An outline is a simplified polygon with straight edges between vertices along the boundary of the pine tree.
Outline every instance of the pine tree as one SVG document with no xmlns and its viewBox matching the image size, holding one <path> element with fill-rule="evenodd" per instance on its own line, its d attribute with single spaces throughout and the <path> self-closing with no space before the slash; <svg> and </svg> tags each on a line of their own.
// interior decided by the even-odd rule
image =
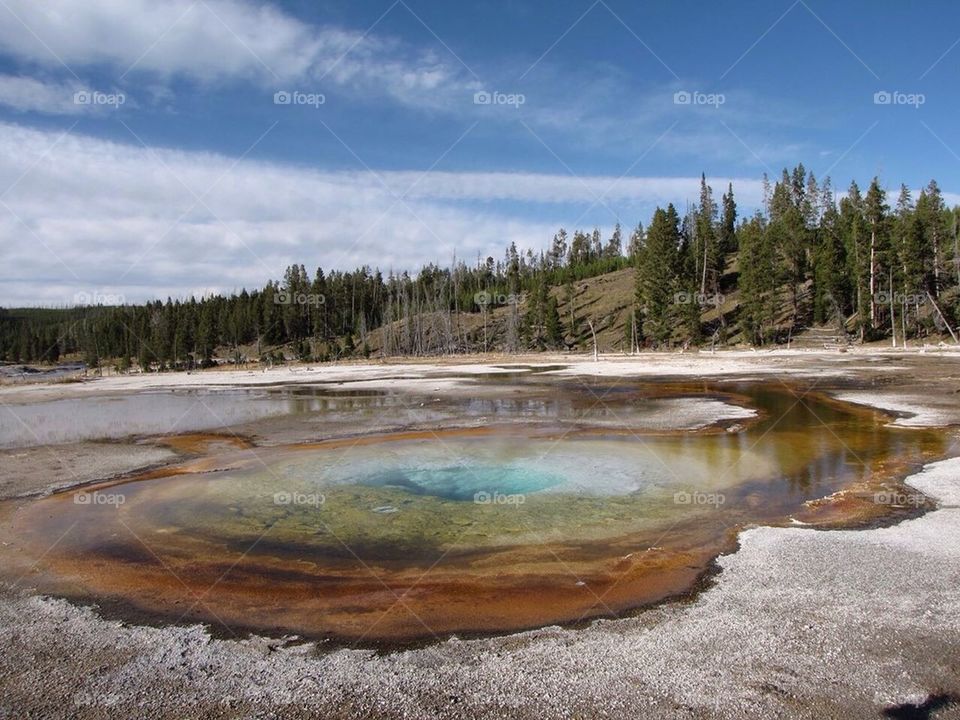
<svg viewBox="0 0 960 720">
<path fill-rule="evenodd" d="M 672 329 L 669 313 L 673 300 L 675 256 L 679 242 L 678 216 L 674 207 L 671 203 L 666 210 L 657 207 L 647 234 L 646 245 L 637 273 L 637 302 L 642 309 L 644 335 L 660 346 L 669 340 Z"/>
<path fill-rule="evenodd" d="M 865 216 L 864 202 L 857 183 L 852 181 L 847 196 L 840 202 L 840 221 L 843 232 L 847 265 L 846 270 L 851 281 L 854 310 L 856 314 L 860 340 L 864 339 L 869 320 L 869 250 L 870 228 Z"/>
<path fill-rule="evenodd" d="M 897 286 L 902 288 L 905 281 L 907 257 L 907 239 L 913 219 L 914 207 L 911 192 L 905 185 L 901 185 L 892 223 L 891 258 L 891 264 L 894 270 L 894 276 L 897 280 Z"/>
<path fill-rule="evenodd" d="M 819 228 L 814 256 L 814 322 L 832 324 L 842 327 L 849 303 L 849 286 L 844 270 L 846 263 L 845 250 L 840 223 L 840 217 L 835 204 L 831 200 L 824 208 Z"/>
<path fill-rule="evenodd" d="M 922 225 L 925 242 L 929 249 L 930 254 L 931 274 L 930 291 L 935 298 L 939 296 L 943 283 L 941 276 L 943 264 L 943 247 L 946 234 L 946 211 L 941 192 L 936 181 L 931 180 L 927 187 L 921 192 L 916 205 L 916 213 Z"/>
<path fill-rule="evenodd" d="M 773 239 L 780 261 L 780 273 L 789 286 L 792 312 L 791 322 L 794 329 L 804 322 L 804 312 L 800 305 L 801 289 L 806 279 L 809 259 L 810 239 L 804 216 L 804 209 L 806 198 L 805 171 L 801 163 L 790 175 L 784 169 L 781 181 L 775 185 L 770 203 L 770 219 L 768 231 Z"/>
<path fill-rule="evenodd" d="M 698 344 L 701 339 L 701 300 L 705 294 L 701 289 L 704 277 L 703 266 L 702 245 L 698 246 L 696 239 L 697 233 L 698 213 L 694 212 L 685 218 L 680 230 L 679 245 L 674 256 L 673 272 L 674 282 L 674 314 L 680 321 L 683 333 L 688 343 Z"/>
<path fill-rule="evenodd" d="M 777 256 L 773 237 L 762 216 L 758 214 L 739 229 L 740 255 L 740 304 L 739 317 L 742 334 L 746 341 L 756 344 L 762 344 L 774 338 L 776 330 L 777 289 L 779 285 Z"/>
<path fill-rule="evenodd" d="M 559 348 L 562 344 L 562 331 L 560 318 L 556 298 L 552 295 L 548 297 L 545 311 L 544 328 L 545 340 L 549 347 L 554 348 Z"/>
<path fill-rule="evenodd" d="M 568 251 L 567 244 L 567 234 L 565 229 L 561 228 L 554 236 L 549 255 L 549 265 L 551 269 L 557 269 L 562 267 L 565 263 Z"/>
<path fill-rule="evenodd" d="M 736 225 L 737 217 L 737 206 L 735 201 L 732 183 L 728 183 L 728 190 L 722 197 L 722 217 L 720 225 L 720 244 L 721 252 L 726 255 L 737 251 Z"/>
<path fill-rule="evenodd" d="M 879 180 L 875 177 L 871 183 L 864 201 L 864 215 L 869 231 L 869 249 L 867 259 L 867 277 L 869 301 L 869 330 L 871 334 L 876 330 L 878 323 L 878 299 L 879 281 L 884 275 L 886 270 L 882 262 L 886 257 L 888 250 L 888 218 L 889 208 L 886 203 L 886 192 L 880 187 Z"/>
<path fill-rule="evenodd" d="M 572 279 L 568 277 L 564 285 L 563 292 L 564 303 L 567 305 L 568 310 L 567 317 L 568 315 L 567 333 L 570 337 L 572 341 L 576 340 L 578 334 L 577 319 L 575 311 L 575 293 Z"/>
<path fill-rule="evenodd" d="M 639 256 L 642 251 L 645 240 L 644 229 L 642 223 L 639 223 L 631 234 L 627 254 L 628 260 L 631 264 L 635 265 Z"/>
</svg>

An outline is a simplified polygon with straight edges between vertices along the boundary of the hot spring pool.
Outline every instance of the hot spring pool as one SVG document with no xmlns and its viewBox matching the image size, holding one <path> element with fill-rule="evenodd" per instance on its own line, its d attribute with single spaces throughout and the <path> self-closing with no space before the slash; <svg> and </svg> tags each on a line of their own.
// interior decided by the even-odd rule
<svg viewBox="0 0 960 720">
<path fill-rule="evenodd" d="M 844 488 L 867 486 L 944 451 L 943 438 L 938 433 L 889 427 L 884 416 L 808 394 L 801 401 L 787 388 L 745 384 L 734 389 L 688 388 L 682 392 L 714 403 L 720 392 L 757 410 L 756 420 L 695 432 L 652 432 L 586 414 L 579 423 L 560 425 L 555 418 L 501 415 L 488 425 L 365 434 L 302 444 L 227 450 L 139 476 L 36 500 L 16 509 L 6 534 L 14 544 L 10 562 L 41 565 L 33 580 L 44 591 L 96 603 L 122 617 L 163 622 L 203 621 L 227 634 L 249 629 L 378 644 L 462 632 L 496 632 L 618 613 L 688 590 L 716 555 L 734 542 L 736 529 L 748 523 L 837 520 L 843 513 L 873 505 L 808 504 Z M 642 415 L 642 392 L 621 394 L 616 401 Z M 59 535 L 70 539 L 49 547 Z"/>
</svg>

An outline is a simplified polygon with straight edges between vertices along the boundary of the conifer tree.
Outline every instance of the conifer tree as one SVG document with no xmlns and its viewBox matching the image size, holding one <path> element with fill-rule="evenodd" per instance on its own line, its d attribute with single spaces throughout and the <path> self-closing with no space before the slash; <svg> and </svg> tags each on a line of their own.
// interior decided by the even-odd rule
<svg viewBox="0 0 960 720">
<path fill-rule="evenodd" d="M 742 226 L 739 231 L 740 253 L 740 310 L 739 315 L 743 337 L 753 344 L 764 344 L 776 335 L 777 289 L 779 285 L 777 268 L 778 262 L 773 238 L 762 216 L 757 214 Z"/>
<path fill-rule="evenodd" d="M 867 278 L 869 302 L 869 330 L 872 334 L 878 324 L 878 300 L 879 280 L 884 276 L 886 268 L 882 265 L 888 251 L 888 233 L 889 229 L 888 218 L 889 208 L 886 203 L 886 193 L 880 186 L 878 178 L 874 177 L 864 200 L 864 213 L 869 232 L 869 248 L 867 256 Z"/>
<path fill-rule="evenodd" d="M 637 301 L 643 312 L 643 334 L 659 346 L 669 341 L 672 329 L 669 314 L 674 292 L 674 266 L 679 240 L 678 217 L 674 207 L 671 203 L 666 210 L 657 207 L 647 234 L 646 245 L 637 272 Z"/>
</svg>

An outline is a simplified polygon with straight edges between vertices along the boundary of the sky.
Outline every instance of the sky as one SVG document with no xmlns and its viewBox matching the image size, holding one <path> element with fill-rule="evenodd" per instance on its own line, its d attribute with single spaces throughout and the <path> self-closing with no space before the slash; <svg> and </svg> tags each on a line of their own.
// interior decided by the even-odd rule
<svg viewBox="0 0 960 720">
<path fill-rule="evenodd" d="M 0 306 L 130 302 L 258 288 L 294 263 L 331 270 L 367 265 L 386 272 L 416 271 L 423 263 L 501 257 L 507 244 L 544 249 L 559 228 L 610 231 L 619 221 L 627 232 L 670 201 L 682 210 L 696 200 L 703 172 L 718 198 L 731 181 L 742 215 L 760 205 L 762 176 L 801 164 L 842 191 L 855 179 L 864 188 L 876 174 L 895 200 L 901 182 L 916 191 L 935 177 L 950 203 L 960 203 L 960 139 L 955 132 L 960 103 L 960 6 L 953 0 L 932 0 L 919 6 L 890 0 L 639 1 L 607 0 L 311 0 L 0 0 Z"/>
</svg>

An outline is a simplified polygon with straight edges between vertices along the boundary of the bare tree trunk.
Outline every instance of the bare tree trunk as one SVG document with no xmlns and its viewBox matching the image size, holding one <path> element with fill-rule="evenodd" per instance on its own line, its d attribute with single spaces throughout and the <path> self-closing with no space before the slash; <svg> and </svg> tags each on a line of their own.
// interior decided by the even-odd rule
<svg viewBox="0 0 960 720">
<path fill-rule="evenodd" d="M 935 228 L 934 233 L 934 293 L 938 298 L 939 296 L 941 286 L 940 273 L 941 256 L 940 247 L 940 239 L 939 234 Z"/>
<path fill-rule="evenodd" d="M 906 303 L 902 303 L 901 312 L 902 343 L 904 348 L 907 348 L 906 320 Z"/>
<path fill-rule="evenodd" d="M 870 293 L 869 308 L 869 313 L 871 326 L 875 326 L 876 322 L 876 304 L 875 300 L 876 296 L 876 229 L 874 225 L 871 230 L 870 253 L 869 295 Z"/>
<path fill-rule="evenodd" d="M 892 275 L 892 268 L 889 274 L 889 303 L 892 340 L 892 347 L 896 348 L 897 344 L 895 330 L 896 330 L 894 306 L 894 293 Z"/>
<path fill-rule="evenodd" d="M 488 352 L 487 320 L 487 313 L 486 304 L 484 304 L 482 309 L 483 321 L 484 352 L 484 354 Z"/>
<path fill-rule="evenodd" d="M 597 362 L 598 360 L 598 348 L 596 335 L 594 327 L 592 320 L 588 318 L 587 320 L 592 335 L 594 352 L 594 361 Z"/>
<path fill-rule="evenodd" d="M 955 344 L 960 344 L 960 341 L 952 328 L 938 306 L 933 297 L 928 291 L 927 295 L 938 315 L 951 335 Z"/>
<path fill-rule="evenodd" d="M 864 332 L 862 294 L 862 280 L 860 274 L 861 267 L 859 263 L 859 232 L 854 237 L 853 247 L 854 251 L 854 259 L 856 290 L 856 299 L 858 323 L 860 327 L 860 342 L 862 343 L 864 339 Z"/>
<path fill-rule="evenodd" d="M 705 238 L 704 240 L 703 263 L 702 275 L 701 280 L 700 291 L 701 295 L 704 295 L 706 290 L 707 266 L 707 252 L 708 246 Z"/>
</svg>

